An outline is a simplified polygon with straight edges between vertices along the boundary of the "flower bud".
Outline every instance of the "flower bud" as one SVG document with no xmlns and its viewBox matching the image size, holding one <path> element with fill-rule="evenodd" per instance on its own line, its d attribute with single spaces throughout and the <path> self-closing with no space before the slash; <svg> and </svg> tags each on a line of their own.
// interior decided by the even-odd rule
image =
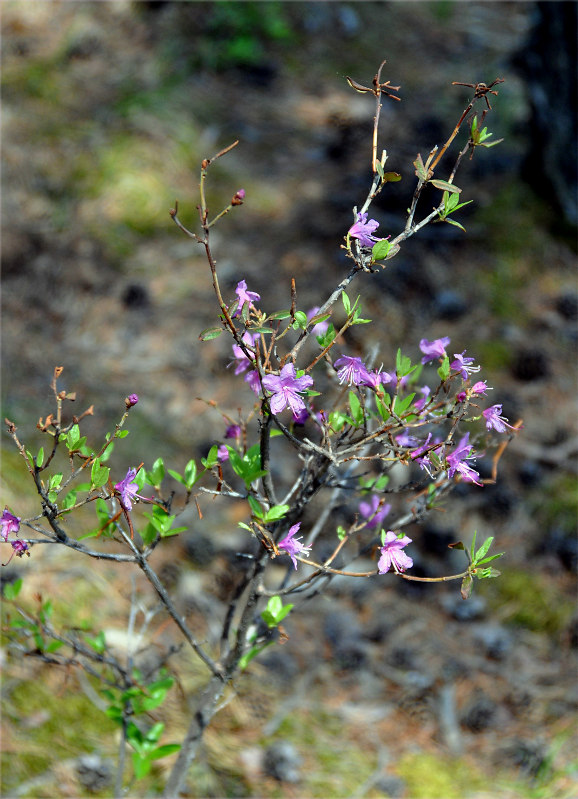
<svg viewBox="0 0 578 799">
<path fill-rule="evenodd" d="M 125 403 L 127 410 L 137 404 L 139 400 L 139 398 L 137 394 L 132 394 L 125 398 Z"/>
</svg>

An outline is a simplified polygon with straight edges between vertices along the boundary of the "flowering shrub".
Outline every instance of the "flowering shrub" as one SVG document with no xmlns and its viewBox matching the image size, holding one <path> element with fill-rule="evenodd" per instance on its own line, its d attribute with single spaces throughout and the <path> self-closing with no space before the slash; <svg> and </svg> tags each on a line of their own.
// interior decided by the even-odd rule
<svg viewBox="0 0 578 799">
<path fill-rule="evenodd" d="M 161 744 L 162 723 L 149 727 L 132 719 L 162 704 L 173 679 L 162 669 L 147 682 L 109 648 L 102 631 L 83 635 L 56 631 L 46 604 L 36 615 L 17 604 L 21 580 L 8 587 L 5 594 L 17 611 L 9 629 L 12 637 L 32 641 L 27 654 L 51 658 L 51 663 L 80 663 L 102 681 L 109 714 L 120 726 L 123 744 L 133 748 L 133 779 L 146 776 L 154 760 L 179 752 L 165 786 L 165 796 L 179 796 L 204 731 L 218 709 L 225 687 L 274 639 L 257 635 L 259 619 L 272 632 L 294 607 L 281 598 L 319 590 L 320 581 L 334 574 L 352 578 L 400 579 L 430 582 L 460 580 L 462 598 L 469 598 L 475 580 L 496 577 L 499 573 L 489 564 L 501 554 L 488 554 L 493 539 L 488 537 L 479 548 L 456 541 L 451 547 L 464 551 L 464 569 L 457 574 L 426 578 L 412 575 L 411 539 L 402 531 L 442 504 L 458 482 L 485 485 L 475 466 L 477 455 L 495 446 L 487 434 L 509 435 L 519 429 L 502 416 L 500 403 L 482 410 L 478 400 L 490 389 L 485 381 L 471 382 L 481 369 L 475 357 L 451 350 L 449 336 L 408 344 L 417 362 L 400 350 L 379 366 L 349 349 L 348 328 L 372 322 L 362 315 L 361 294 L 353 298 L 346 291 L 356 279 L 364 287 L 376 271 L 386 268 L 407 240 L 432 221 L 462 226 L 451 216 L 464 206 L 454 179 L 463 158 L 491 145 L 484 121 L 500 80 L 472 85 L 473 95 L 445 144 L 413 162 L 417 180 L 402 232 L 377 237 L 378 220 L 368 218 L 373 200 L 401 175 L 385 170 L 387 155 L 377 149 L 380 108 L 385 96 L 397 101 L 399 88 L 381 81 L 382 63 L 370 87 L 348 80 L 354 90 L 374 96 L 376 108 L 371 155 L 371 184 L 361 208 L 353 208 L 352 223 L 341 244 L 352 266 L 337 287 L 313 309 L 300 309 L 294 280 L 288 309 L 269 310 L 261 296 L 240 279 L 233 298 L 223 297 L 211 239 L 212 227 L 249 199 L 240 188 L 226 207 L 210 219 L 205 197 L 210 166 L 237 145 L 237 141 L 201 163 L 198 233 L 187 228 L 179 218 L 177 203 L 170 213 L 178 228 L 205 250 L 217 304 L 217 324 L 199 334 L 204 343 L 224 334 L 231 336 L 234 374 L 245 393 L 247 410 L 235 423 L 224 411 L 229 426 L 199 465 L 191 459 L 181 471 L 166 469 L 162 457 L 118 475 L 113 458 L 115 447 L 126 435 L 130 411 L 140 400 L 134 393 L 125 398 L 122 417 L 100 445 L 91 445 L 81 433 L 82 419 L 93 410 L 68 418 L 63 409 L 76 397 L 57 386 L 63 369 L 56 367 L 52 381 L 55 409 L 37 423 L 50 445 L 33 455 L 21 440 L 14 423 L 7 420 L 9 432 L 25 462 L 40 501 L 40 514 L 24 520 L 5 507 L 0 540 L 18 557 L 33 555 L 39 542 L 68 547 L 80 555 L 140 569 L 186 642 L 207 669 L 207 687 L 196 697 L 187 734 L 179 744 Z M 253 542 L 216 638 L 200 643 L 149 560 L 163 540 L 183 532 L 173 511 L 174 491 L 167 488 L 167 474 L 183 488 L 187 502 L 209 496 L 246 502 L 246 520 L 239 524 Z M 469 131 L 446 178 L 436 178 L 437 166 L 464 126 Z M 97 523 L 77 537 L 70 533 L 69 519 L 85 508 L 93 508 Z M 331 529 L 330 512 L 347 497 L 355 513 L 351 524 Z M 294 455 L 281 480 L 271 468 L 281 437 Z M 427 184 L 440 192 L 437 206 L 417 221 L 422 191 Z M 276 590 L 267 589 L 266 574 L 274 561 L 287 566 L 287 573 Z M 351 563 L 361 556 L 372 558 L 373 566 L 362 571 L 337 566 L 337 556 Z M 324 511 L 313 525 L 306 512 L 317 495 L 324 496 Z M 322 532 L 333 540 L 332 552 L 320 556 L 316 542 Z M 504 446 L 499 442 L 494 458 L 493 482 Z M 121 756 L 117 780 L 118 793 L 124 781 L 124 761 Z M 144 523 L 135 512 L 139 502 L 148 505 Z M 480 118 L 473 111 L 476 102 L 486 103 Z M 412 502 L 402 508 L 399 499 L 407 494 Z"/>
</svg>

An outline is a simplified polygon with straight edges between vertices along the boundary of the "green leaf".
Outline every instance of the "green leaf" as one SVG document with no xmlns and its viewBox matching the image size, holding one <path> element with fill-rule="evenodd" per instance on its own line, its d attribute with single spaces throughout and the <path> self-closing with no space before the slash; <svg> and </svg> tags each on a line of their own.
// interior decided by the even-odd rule
<svg viewBox="0 0 578 799">
<path fill-rule="evenodd" d="M 452 219 L 447 218 L 442 221 L 457 227 L 463 231 L 466 232 L 466 231 L 465 227 L 456 221 Z"/>
<path fill-rule="evenodd" d="M 185 480 L 183 476 L 179 473 L 174 470 L 170 469 L 166 470 L 168 471 L 169 475 L 182 484 L 185 485 Z"/>
<path fill-rule="evenodd" d="M 302 311 L 297 311 L 295 314 L 295 318 L 294 327 L 297 328 L 306 329 L 308 322 L 306 313 Z"/>
<path fill-rule="evenodd" d="M 201 462 L 205 469 L 211 469 L 217 464 L 218 460 L 218 445 L 213 445 L 210 450 L 206 458 L 201 458 Z"/>
<path fill-rule="evenodd" d="M 267 320 L 282 320 L 290 317 L 291 315 L 290 310 L 282 310 L 275 312 L 267 317 Z"/>
<path fill-rule="evenodd" d="M 101 456 L 100 455 L 101 461 L 101 463 L 106 462 L 108 461 L 114 450 L 114 442 L 110 442 L 103 452 Z"/>
<path fill-rule="evenodd" d="M 270 641 L 262 645 L 257 645 L 253 646 L 250 650 L 241 657 L 239 661 L 239 667 L 241 671 L 244 671 L 252 660 L 263 651 L 268 647 L 272 645 L 273 642 Z"/>
<path fill-rule="evenodd" d="M 383 182 L 398 182 L 403 178 L 400 174 L 396 172 L 385 172 L 382 176 Z"/>
<path fill-rule="evenodd" d="M 320 335 L 316 336 L 319 345 L 323 348 L 328 347 L 332 343 L 336 336 L 336 332 L 334 327 L 332 323 L 330 323 L 325 334 Z"/>
<path fill-rule="evenodd" d="M 351 311 L 351 303 L 349 298 L 346 292 L 344 291 L 343 291 L 341 296 L 343 305 L 345 310 L 346 314 L 349 315 Z"/>
<path fill-rule="evenodd" d="M 37 468 L 41 468 L 44 462 L 44 449 L 42 446 L 39 450 L 35 460 L 35 465 L 36 463 Z"/>
<path fill-rule="evenodd" d="M 128 436 L 130 431 L 126 430 L 117 430 L 116 432 L 115 430 L 114 438 L 123 439 Z"/>
<path fill-rule="evenodd" d="M 185 467 L 184 476 L 185 484 L 189 490 L 196 481 L 197 477 L 197 469 L 195 461 L 192 459 L 188 461 Z"/>
<path fill-rule="evenodd" d="M 156 748 L 150 755 L 151 760 L 156 760 L 162 758 L 180 750 L 182 746 L 179 744 L 166 744 Z"/>
<path fill-rule="evenodd" d="M 415 393 L 411 393 L 402 399 L 399 395 L 396 396 L 394 401 L 393 412 L 399 416 L 406 411 L 411 404 L 415 396 Z"/>
<path fill-rule="evenodd" d="M 313 316 L 309 321 L 309 327 L 313 327 L 320 323 L 325 321 L 330 318 L 331 313 L 325 313 L 319 314 Z"/>
<path fill-rule="evenodd" d="M 151 761 L 148 756 L 143 756 L 137 752 L 133 752 L 132 756 L 132 760 L 135 779 L 139 780 L 145 777 L 150 772 L 152 765 Z"/>
<path fill-rule="evenodd" d="M 270 523 L 279 520 L 285 516 L 290 507 L 289 505 L 283 504 L 281 505 L 276 505 L 270 508 L 263 517 L 263 523 Z"/>
<path fill-rule="evenodd" d="M 499 558 L 503 556 L 505 553 L 501 552 L 503 553 L 498 553 L 487 557 L 480 560 L 476 559 L 476 566 L 479 566 L 483 564 Z"/>
<path fill-rule="evenodd" d="M 495 537 L 488 537 L 481 546 L 476 553 L 474 557 L 474 562 L 478 563 L 477 562 L 486 555 Z"/>
<path fill-rule="evenodd" d="M 80 439 L 80 432 L 79 425 L 75 423 L 66 436 L 66 444 L 70 452 L 78 448 Z"/>
<path fill-rule="evenodd" d="M 437 370 L 437 373 L 442 381 L 447 380 L 450 374 L 450 362 L 448 357 L 446 356 Z"/>
<path fill-rule="evenodd" d="M 280 597 L 278 596 L 274 596 L 269 599 L 266 609 L 260 615 L 270 629 L 274 628 L 287 616 L 294 606 L 293 604 L 288 604 L 284 606 Z"/>
<path fill-rule="evenodd" d="M 92 637 L 87 636 L 86 640 L 89 645 L 99 654 L 103 654 L 106 649 L 106 645 L 105 636 L 103 631 L 99 631 L 96 636 Z"/>
<path fill-rule="evenodd" d="M 462 597 L 464 600 L 468 599 L 471 595 L 473 587 L 473 579 L 470 575 L 466 575 L 462 580 L 460 592 Z"/>
<path fill-rule="evenodd" d="M 263 509 L 257 499 L 253 496 L 249 495 L 247 499 L 253 515 L 260 520 L 263 519 L 264 513 Z"/>
<path fill-rule="evenodd" d="M 6 600 L 12 600 L 16 599 L 22 587 L 23 583 L 22 578 L 18 578 L 13 582 L 9 583 L 5 583 L 3 587 L 3 595 Z"/>
<path fill-rule="evenodd" d="M 150 471 L 146 471 L 145 476 L 146 482 L 157 489 L 161 484 L 164 478 L 165 473 L 164 460 L 160 457 L 155 460 Z"/>
<path fill-rule="evenodd" d="M 413 163 L 416 169 L 416 174 L 420 180 L 424 182 L 427 181 L 427 173 L 424 166 L 421 154 L 418 154 L 417 158 Z"/>
<path fill-rule="evenodd" d="M 451 193 L 461 193 L 462 190 L 453 184 L 443 180 L 435 179 L 429 180 L 430 184 L 441 190 L 450 192 Z"/>
<path fill-rule="evenodd" d="M 91 483 L 96 489 L 106 484 L 109 478 L 110 468 L 101 466 L 99 458 L 95 458 L 91 468 Z"/>
<path fill-rule="evenodd" d="M 337 528 L 336 532 L 337 536 L 340 541 L 344 539 L 345 538 L 347 534 L 345 529 L 343 526 L 339 525 Z"/>
<path fill-rule="evenodd" d="M 352 416 L 357 425 L 361 425 L 364 420 L 364 415 L 362 407 L 359 399 L 356 393 L 351 391 L 349 394 L 349 405 Z"/>
<path fill-rule="evenodd" d="M 221 335 L 223 331 L 223 327 L 210 327 L 203 330 L 198 336 L 201 341 L 206 341 L 214 339 Z"/>
<path fill-rule="evenodd" d="M 376 406 L 379 414 L 383 422 L 387 422 L 391 416 L 389 408 L 391 401 L 389 395 L 385 395 L 387 399 L 386 399 L 385 403 L 377 394 L 375 397 Z"/>
<path fill-rule="evenodd" d="M 372 248 L 372 257 L 373 261 L 377 261 L 386 258 L 391 248 L 391 244 L 387 239 L 383 239 L 375 243 Z"/>
</svg>

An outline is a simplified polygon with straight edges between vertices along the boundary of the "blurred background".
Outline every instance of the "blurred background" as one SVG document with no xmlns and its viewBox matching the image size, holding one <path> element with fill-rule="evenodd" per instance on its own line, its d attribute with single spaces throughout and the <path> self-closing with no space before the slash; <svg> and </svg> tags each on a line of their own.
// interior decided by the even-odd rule
<svg viewBox="0 0 578 799">
<path fill-rule="evenodd" d="M 33 451 L 42 443 L 35 421 L 53 410 L 49 385 L 54 365 L 65 367 L 60 386 L 78 393 L 74 413 L 96 406 L 84 432 L 97 440 L 120 418 L 129 392 L 141 397 L 114 463 L 118 471 L 160 455 L 175 470 L 205 453 L 224 433 L 224 419 L 201 400 L 214 399 L 231 414 L 253 397 L 226 368 L 232 354 L 226 337 L 200 344 L 197 335 L 217 318 L 209 271 L 199 248 L 176 229 L 168 214 L 178 197 L 181 219 L 194 230 L 200 161 L 239 138 L 240 146 L 210 169 L 209 206 L 216 211 L 242 186 L 247 199 L 214 230 L 214 248 L 226 299 L 243 277 L 269 311 L 290 306 L 290 278 L 296 279 L 299 309 L 318 305 L 349 269 L 339 244 L 369 186 L 373 102 L 348 88 L 345 77 L 368 84 L 385 57 L 383 78 L 400 87 L 401 103 L 383 102 L 381 134 L 390 169 L 403 175 L 372 206 L 381 236 L 400 232 L 414 187 L 413 160 L 446 140 L 471 93 L 450 83 L 505 80 L 484 125 L 504 142 L 463 164 L 457 179 L 464 200 L 474 199 L 458 216 L 468 232 L 433 224 L 409 241 L 386 269 L 357 283 L 365 314 L 375 322 L 348 333 L 348 352 L 365 356 L 377 346 L 386 371 L 392 369 L 397 347 L 416 359 L 419 339 L 450 335 L 454 351 L 474 355 L 509 420 L 525 426 L 501 460 L 498 485 L 476 489 L 461 485 L 444 513 L 410 531 L 421 575 L 447 574 L 453 564 L 448 542 L 495 535 L 504 575 L 463 603 L 454 585 L 422 589 L 394 580 L 338 583 L 286 621 L 289 641 L 261 658 L 243 678 L 209 734 L 191 780 L 191 796 L 576 796 L 577 618 L 575 603 L 577 494 L 576 363 L 578 292 L 576 277 L 576 3 L 515 2 L 44 2 L 7 0 L 2 7 L 3 190 L 2 195 L 3 410 Z M 4 687 L 3 795 L 40 796 L 111 795 L 107 776 L 117 734 L 82 679 L 65 677 L 36 662 L 7 659 Z M 159 569 L 198 624 L 204 624 L 200 595 L 218 608 L 228 597 L 231 552 L 243 545 L 235 529 L 243 510 L 223 504 L 182 515 L 192 529 L 154 556 Z M 129 605 L 125 575 L 36 547 L 29 561 L 13 563 L 1 573 L 4 581 L 25 575 L 25 596 L 52 595 L 59 620 L 73 625 L 92 616 L 112 637 Z M 2 501 L 23 518 L 37 511 L 24 466 L 6 434 L 3 438 Z M 203 673 L 182 662 L 184 692 L 194 691 Z M 175 730 L 184 722 L 178 696 L 164 719 Z M 79 769 L 79 757 L 97 756 L 99 768 Z"/>
</svg>

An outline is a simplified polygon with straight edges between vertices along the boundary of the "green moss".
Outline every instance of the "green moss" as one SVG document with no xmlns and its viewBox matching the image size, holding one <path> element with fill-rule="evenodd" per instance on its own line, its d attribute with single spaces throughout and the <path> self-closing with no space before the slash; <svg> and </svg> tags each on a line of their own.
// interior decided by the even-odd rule
<svg viewBox="0 0 578 799">
<path fill-rule="evenodd" d="M 343 720 L 335 714 L 319 711 L 312 714 L 305 714 L 285 719 L 279 729 L 278 736 L 292 742 L 300 752 L 306 754 L 310 761 L 303 769 L 304 778 L 301 788 L 303 795 L 314 797 L 349 797 L 355 794 L 356 789 L 370 776 L 375 766 L 375 759 L 365 746 L 356 747 L 351 742 L 351 732 L 344 732 Z M 343 758 L 343 744 L 344 736 L 349 741 L 347 747 L 347 757 Z M 271 745 L 271 739 L 266 739 L 261 742 L 263 746 Z"/>
<path fill-rule="evenodd" d="M 462 799 L 488 785 L 483 775 L 463 760 L 420 752 L 413 752 L 403 756 L 396 765 L 395 772 L 407 782 L 407 793 L 414 799 L 438 799 L 442 796 L 446 799 Z"/>
<path fill-rule="evenodd" d="M 535 631 L 555 635 L 565 628 L 574 612 L 574 601 L 563 595 L 556 585 L 546 582 L 545 578 L 533 572 L 511 569 L 505 569 L 497 580 L 491 580 L 492 591 L 488 591 L 488 586 L 479 584 L 480 590 L 484 592 L 493 609 L 503 611 L 507 608 L 506 622 Z"/>
<path fill-rule="evenodd" d="M 61 695 L 58 688 L 52 689 L 41 680 L 21 682 L 11 690 L 4 712 L 4 722 L 12 721 L 12 728 L 10 732 L 11 751 L 3 755 L 2 780 L 3 778 L 2 795 L 9 795 L 20 783 L 32 780 L 61 760 L 76 757 L 88 752 L 103 751 L 109 742 L 111 751 L 106 754 L 114 757 L 114 745 L 116 726 L 83 694 L 67 690 L 65 696 Z M 22 723 L 35 717 L 48 717 L 45 722 L 32 725 Z M 64 676 L 59 687 L 63 688 Z"/>
</svg>

